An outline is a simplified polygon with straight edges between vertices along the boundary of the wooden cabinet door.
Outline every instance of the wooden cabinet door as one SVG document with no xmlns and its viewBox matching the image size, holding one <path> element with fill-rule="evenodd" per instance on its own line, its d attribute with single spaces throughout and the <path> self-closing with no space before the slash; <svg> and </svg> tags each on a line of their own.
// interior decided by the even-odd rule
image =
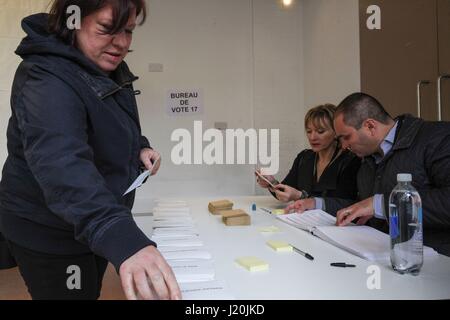
<svg viewBox="0 0 450 320">
<path fill-rule="evenodd" d="M 417 116 L 417 83 L 421 80 L 427 80 L 431 83 L 423 86 L 421 92 L 421 117 L 430 120 L 437 120 L 437 90 L 436 81 L 438 74 L 437 15 L 437 0 L 360 0 L 360 25 L 361 59 L 361 86 L 363 91 L 379 99 L 388 112 L 394 117 L 400 114 L 409 113 Z M 381 29 L 370 30 L 367 26 L 367 20 L 372 15 L 367 13 L 367 8 L 372 5 L 377 5 L 381 10 Z"/>
<path fill-rule="evenodd" d="M 438 0 L 438 32 L 439 64 L 439 76 L 450 76 L 450 0 Z M 441 81 L 441 106 L 442 120 L 450 121 L 450 78 L 443 78 Z"/>
</svg>

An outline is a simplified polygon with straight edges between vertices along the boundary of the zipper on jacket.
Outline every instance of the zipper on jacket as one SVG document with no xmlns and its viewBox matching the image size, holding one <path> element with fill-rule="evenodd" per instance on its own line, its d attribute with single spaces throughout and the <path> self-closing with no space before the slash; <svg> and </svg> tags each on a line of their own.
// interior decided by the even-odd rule
<svg viewBox="0 0 450 320">
<path fill-rule="evenodd" d="M 119 86 L 115 89 L 105 94 L 101 97 L 102 100 L 112 95 L 121 90 L 125 87 L 132 84 L 133 81 L 130 81 L 126 82 Z"/>
</svg>

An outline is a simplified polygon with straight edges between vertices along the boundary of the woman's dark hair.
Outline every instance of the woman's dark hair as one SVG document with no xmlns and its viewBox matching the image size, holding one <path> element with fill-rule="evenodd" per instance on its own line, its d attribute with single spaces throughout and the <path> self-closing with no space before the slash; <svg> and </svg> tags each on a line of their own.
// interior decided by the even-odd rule
<svg viewBox="0 0 450 320">
<path fill-rule="evenodd" d="M 141 17 L 140 25 L 144 24 L 146 17 L 146 7 L 145 0 L 53 0 L 50 7 L 48 25 L 49 32 L 56 35 L 65 42 L 70 44 L 74 44 L 74 30 L 70 30 L 67 26 L 67 19 L 71 16 L 67 12 L 67 8 L 70 6 L 75 5 L 79 7 L 81 12 L 81 19 L 108 5 L 111 5 L 113 9 L 113 19 L 111 28 L 109 31 L 110 34 L 115 34 L 121 31 L 126 26 L 133 8 L 136 8 L 136 15 Z"/>
</svg>

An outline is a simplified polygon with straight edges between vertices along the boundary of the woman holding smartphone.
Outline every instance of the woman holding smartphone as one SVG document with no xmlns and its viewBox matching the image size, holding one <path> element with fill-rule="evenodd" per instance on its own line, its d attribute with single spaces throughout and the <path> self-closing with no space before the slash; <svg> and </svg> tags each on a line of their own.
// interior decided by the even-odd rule
<svg viewBox="0 0 450 320">
<path fill-rule="evenodd" d="M 360 159 L 350 152 L 340 148 L 334 131 L 333 121 L 335 106 L 330 104 L 324 104 L 311 109 L 306 114 L 304 123 L 307 136 L 311 149 L 305 149 L 298 154 L 288 174 L 280 184 L 273 176 L 257 177 L 257 181 L 260 186 L 267 189 L 279 200 L 283 202 L 296 201 L 295 209 L 299 212 L 312 209 L 326 209 L 324 198 L 329 197 L 347 199 L 351 202 L 357 198 L 356 176 L 360 166 Z M 273 185 L 271 187 L 268 181 Z"/>
</svg>

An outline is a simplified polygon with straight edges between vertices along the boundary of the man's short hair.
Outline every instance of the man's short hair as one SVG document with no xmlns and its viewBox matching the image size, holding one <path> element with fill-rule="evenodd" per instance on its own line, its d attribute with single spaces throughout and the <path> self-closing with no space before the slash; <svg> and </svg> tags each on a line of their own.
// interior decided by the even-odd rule
<svg viewBox="0 0 450 320">
<path fill-rule="evenodd" d="M 338 106 L 335 113 L 335 119 L 339 114 L 343 114 L 343 119 L 345 124 L 358 130 L 361 128 L 364 121 L 370 118 L 380 122 L 384 124 L 388 124 L 392 118 L 377 99 L 365 93 L 357 92 L 359 93 L 354 93 L 345 98 Z"/>
</svg>

